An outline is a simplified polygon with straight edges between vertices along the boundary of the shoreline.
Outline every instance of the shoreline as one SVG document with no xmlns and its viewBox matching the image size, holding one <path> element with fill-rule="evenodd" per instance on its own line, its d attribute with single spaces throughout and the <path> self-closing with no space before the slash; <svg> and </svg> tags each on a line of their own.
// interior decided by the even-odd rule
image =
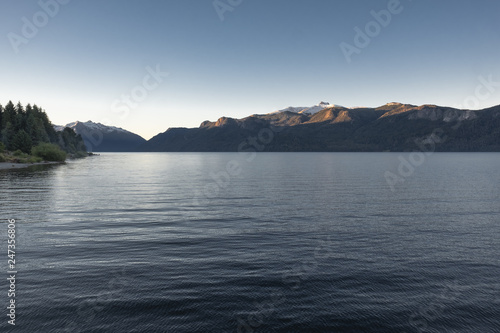
<svg viewBox="0 0 500 333">
<path fill-rule="evenodd" d="M 32 166 L 47 165 L 63 164 L 66 162 L 49 162 L 29 163 L 16 163 L 4 162 L 0 162 L 0 170 L 1 170 L 24 169 Z"/>
</svg>

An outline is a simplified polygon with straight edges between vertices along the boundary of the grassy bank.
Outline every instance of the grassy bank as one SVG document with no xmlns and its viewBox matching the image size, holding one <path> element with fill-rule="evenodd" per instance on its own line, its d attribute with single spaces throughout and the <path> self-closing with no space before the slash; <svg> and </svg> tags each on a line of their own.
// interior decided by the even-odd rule
<svg viewBox="0 0 500 333">
<path fill-rule="evenodd" d="M 75 154 L 68 154 L 62 150 L 57 145 L 46 143 L 42 143 L 32 148 L 30 154 L 29 154 L 20 150 L 13 151 L 15 152 L 5 150 L 2 144 L 0 142 L 0 162 L 28 164 L 47 162 L 64 162 L 68 158 L 81 158 L 89 155 L 85 152 L 78 152 Z"/>
</svg>

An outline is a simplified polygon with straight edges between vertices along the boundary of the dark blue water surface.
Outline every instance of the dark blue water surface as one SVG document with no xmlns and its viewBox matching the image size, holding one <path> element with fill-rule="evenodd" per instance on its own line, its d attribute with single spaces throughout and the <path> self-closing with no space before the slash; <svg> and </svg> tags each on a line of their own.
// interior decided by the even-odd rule
<svg viewBox="0 0 500 333">
<path fill-rule="evenodd" d="M 17 219 L 16 327 L 7 324 L 7 253 L 1 259 L 1 332 L 401 332 L 500 332 L 500 154 L 437 154 L 426 156 L 399 154 L 175 154 L 107 154 L 62 165 L 29 170 L 0 171 L 0 219 Z M 0 245 L 7 249 L 7 223 L 2 223 Z"/>
</svg>

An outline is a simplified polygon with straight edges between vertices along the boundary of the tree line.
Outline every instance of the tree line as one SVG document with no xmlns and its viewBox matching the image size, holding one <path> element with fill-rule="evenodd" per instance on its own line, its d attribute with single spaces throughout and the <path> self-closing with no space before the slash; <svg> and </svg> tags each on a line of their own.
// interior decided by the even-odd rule
<svg viewBox="0 0 500 333">
<path fill-rule="evenodd" d="M 66 128 L 60 132 L 56 131 L 53 126 L 44 110 L 36 105 L 27 104 L 25 107 L 19 102 L 15 105 L 11 100 L 4 106 L 0 105 L 0 140 L 8 151 L 15 151 L 19 150 L 27 154 L 31 153 L 33 147 L 37 146 L 43 143 L 49 143 L 57 145 L 66 152 L 72 154 L 77 154 L 86 150 L 82 137 L 76 134 L 72 128 Z"/>
</svg>

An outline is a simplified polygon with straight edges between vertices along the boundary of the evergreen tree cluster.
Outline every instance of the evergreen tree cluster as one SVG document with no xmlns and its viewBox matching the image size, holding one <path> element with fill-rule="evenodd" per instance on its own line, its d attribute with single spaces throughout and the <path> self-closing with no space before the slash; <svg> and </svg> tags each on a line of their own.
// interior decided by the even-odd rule
<svg viewBox="0 0 500 333">
<path fill-rule="evenodd" d="M 61 132 L 57 132 L 53 126 L 44 110 L 36 105 L 27 104 L 24 108 L 20 102 L 15 105 L 10 100 L 4 107 L 0 104 L 0 140 L 8 150 L 13 151 L 19 150 L 30 155 L 33 147 L 43 143 L 50 143 L 58 145 L 64 151 L 71 154 L 75 154 L 86 150 L 84 143 L 80 135 L 77 135 L 71 128 L 66 128 Z"/>
</svg>

